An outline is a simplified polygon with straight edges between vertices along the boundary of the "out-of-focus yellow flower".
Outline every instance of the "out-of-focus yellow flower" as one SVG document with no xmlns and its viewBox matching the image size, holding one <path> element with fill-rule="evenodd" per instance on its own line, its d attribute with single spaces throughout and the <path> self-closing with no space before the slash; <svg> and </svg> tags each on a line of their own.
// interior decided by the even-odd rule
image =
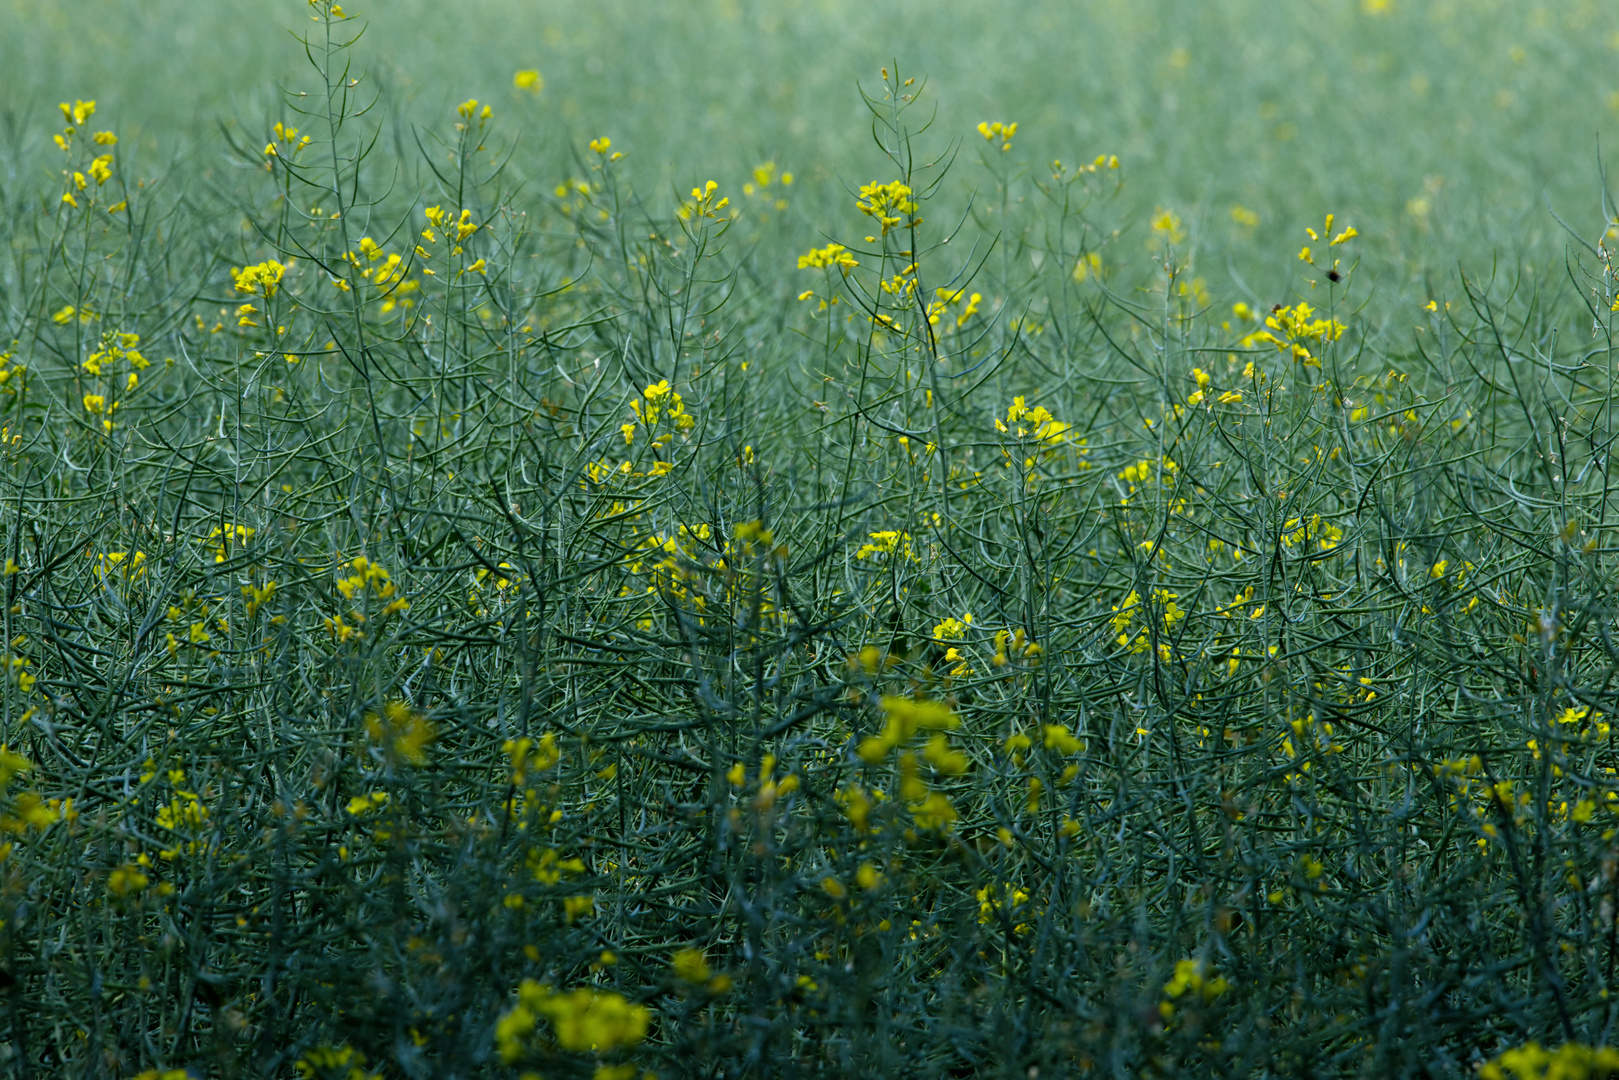
<svg viewBox="0 0 1619 1080">
<path fill-rule="evenodd" d="M 552 1023 L 556 1043 L 566 1051 L 605 1054 L 643 1041 L 648 1029 L 652 1013 L 644 1006 L 632 1003 L 618 994 L 583 988 L 559 994 L 546 985 L 526 979 L 518 989 L 518 1003 L 500 1018 L 496 1026 L 494 1040 L 502 1060 L 508 1064 L 518 1061 L 528 1052 L 527 1043 L 541 1017 Z"/>
<path fill-rule="evenodd" d="M 988 142 L 993 143 L 997 141 L 1001 142 L 1001 150 L 1005 152 L 1010 150 L 1012 140 L 1016 133 L 1019 125 L 1015 122 L 1006 123 L 998 122 L 980 122 L 977 126 L 978 133 Z"/>
</svg>

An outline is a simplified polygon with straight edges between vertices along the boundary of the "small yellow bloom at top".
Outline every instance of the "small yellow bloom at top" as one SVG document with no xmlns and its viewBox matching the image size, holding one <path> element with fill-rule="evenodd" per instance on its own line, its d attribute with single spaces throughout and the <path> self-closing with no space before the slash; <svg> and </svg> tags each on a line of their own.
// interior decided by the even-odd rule
<svg viewBox="0 0 1619 1080">
<path fill-rule="evenodd" d="M 1304 246 L 1298 254 L 1299 261 L 1312 262 L 1313 260 L 1312 249 L 1308 246 Z"/>
<path fill-rule="evenodd" d="M 600 155 L 605 153 L 611 148 L 611 141 L 609 137 L 601 136 L 590 141 L 588 145 L 590 150 Z"/>
<path fill-rule="evenodd" d="M 1157 207 L 1150 220 L 1152 230 L 1159 238 L 1167 240 L 1170 244 L 1179 244 L 1184 238 L 1181 218 L 1172 210 L 1161 207 Z"/>
<path fill-rule="evenodd" d="M 539 71 L 531 69 L 524 69 L 516 72 L 514 76 L 514 86 L 519 89 L 528 91 L 534 94 L 540 93 L 544 87 L 544 81 Z"/>
<path fill-rule="evenodd" d="M 466 119 L 471 119 L 477 110 L 479 104 L 477 99 L 469 99 L 458 106 L 457 111 L 459 115 Z"/>
<path fill-rule="evenodd" d="M 1010 150 L 1011 142 L 1016 133 L 1018 126 L 1016 122 L 1009 123 L 995 122 L 982 122 L 977 125 L 978 133 L 987 141 L 992 143 L 998 140 L 1002 142 L 1001 148 L 1003 152 Z"/>
<path fill-rule="evenodd" d="M 76 100 L 71 107 L 66 103 L 61 103 L 59 107 L 64 117 L 65 122 L 77 126 L 82 126 L 95 112 L 96 104 L 94 100 L 88 101 Z"/>
<path fill-rule="evenodd" d="M 149 884 L 149 878 L 135 866 L 130 864 L 123 864 L 114 868 L 108 878 L 108 891 L 118 897 L 125 897 L 140 892 Z"/>
<path fill-rule="evenodd" d="M 845 274 L 860 264 L 841 244 L 831 243 L 824 248 L 812 249 L 798 258 L 798 268 L 820 268 L 836 266 Z"/>
<path fill-rule="evenodd" d="M 711 977 L 711 970 L 703 952 L 695 948 L 687 948 L 676 951 L 671 958 L 671 964 L 676 977 L 690 983 L 704 983 Z"/>
<path fill-rule="evenodd" d="M 110 146 L 116 144 L 118 140 L 116 135 L 110 131 L 103 131 L 95 134 L 93 138 L 96 144 Z"/>
</svg>

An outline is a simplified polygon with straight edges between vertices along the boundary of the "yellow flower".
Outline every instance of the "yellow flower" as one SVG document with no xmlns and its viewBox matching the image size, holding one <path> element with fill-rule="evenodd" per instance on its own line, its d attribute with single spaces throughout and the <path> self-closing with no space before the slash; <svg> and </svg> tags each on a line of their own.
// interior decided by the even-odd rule
<svg viewBox="0 0 1619 1080">
<path fill-rule="evenodd" d="M 675 976 L 687 982 L 699 984 L 707 982 L 711 976 L 710 968 L 703 952 L 695 948 L 686 948 L 674 952 L 671 962 Z"/>
<path fill-rule="evenodd" d="M 965 754 L 951 747 L 945 735 L 939 734 L 929 741 L 923 752 L 924 759 L 940 772 L 949 775 L 961 775 L 967 771 L 970 763 Z"/>
<path fill-rule="evenodd" d="M 1073 735 L 1065 725 L 1045 725 L 1044 730 L 1043 741 L 1045 748 L 1055 750 L 1061 754 L 1074 754 L 1085 750 L 1085 743 Z"/>
<path fill-rule="evenodd" d="M 539 71 L 531 69 L 524 69 L 516 72 L 514 76 L 514 86 L 519 89 L 528 91 L 534 94 L 540 93 L 544 87 L 544 80 Z"/>
<path fill-rule="evenodd" d="M 108 876 L 108 889 L 114 896 L 122 898 L 142 891 L 149 883 L 149 879 L 138 867 L 126 863 L 114 868 Z"/>
<path fill-rule="evenodd" d="M 862 186 L 859 192 L 857 207 L 861 212 L 876 219 L 880 224 L 883 235 L 904 222 L 904 215 L 914 215 L 919 208 L 908 185 L 896 180 L 887 184 L 873 182 Z M 913 227 L 920 224 L 920 219 L 913 218 L 908 224 Z"/>
<path fill-rule="evenodd" d="M 76 100 L 71 107 L 66 103 L 61 103 L 59 107 L 66 123 L 76 126 L 82 126 L 95 112 L 96 104 L 94 100 L 88 101 Z"/>
<path fill-rule="evenodd" d="M 232 268 L 230 272 L 237 291 L 247 293 L 256 293 L 267 298 L 275 296 L 287 268 L 276 260 L 268 260 L 264 263 L 243 267 L 239 269 Z"/>
<path fill-rule="evenodd" d="M 621 1047 L 634 1045 L 644 1039 L 650 1023 L 651 1011 L 614 993 L 581 988 L 565 993 L 556 993 L 547 985 L 525 980 L 518 989 L 518 1003 L 498 1020 L 494 1036 L 497 1049 L 503 1061 L 511 1065 L 527 1053 L 527 1042 L 541 1016 L 551 1021 L 557 1045 L 568 1051 L 607 1054 Z"/>
<path fill-rule="evenodd" d="M 436 738 L 436 730 L 430 719 L 424 714 L 411 709 L 407 703 L 393 700 L 385 705 L 381 714 L 368 713 L 365 719 L 367 734 L 391 755 L 418 767 L 426 763 L 426 746 Z"/>
<path fill-rule="evenodd" d="M 842 244 L 830 243 L 824 248 L 812 249 L 798 258 L 798 269 L 836 266 L 845 274 L 860 264 Z"/>
<path fill-rule="evenodd" d="M 1189 994 L 1199 994 L 1205 1002 L 1211 1002 L 1229 990 L 1229 982 L 1221 977 L 1207 978 L 1205 974 L 1205 963 L 1200 960 L 1185 959 L 1177 961 L 1173 976 L 1163 987 L 1164 997 L 1169 1000 L 1177 1000 Z"/>
<path fill-rule="evenodd" d="M 1537 1042 L 1530 1042 L 1521 1047 L 1507 1050 L 1497 1058 L 1483 1065 L 1477 1073 L 1481 1080 L 1534 1080 L 1558 1078 L 1577 1078 L 1607 1076 L 1619 1071 L 1619 1051 L 1608 1047 L 1590 1047 L 1576 1043 L 1566 1043 L 1554 1052 L 1544 1049 Z"/>
<path fill-rule="evenodd" d="M 384 791 L 377 791 L 366 795 L 356 796 L 349 801 L 346 807 L 347 813 L 354 817 L 361 817 L 384 806 L 389 800 L 389 793 Z"/>
<path fill-rule="evenodd" d="M 1011 142 L 1016 133 L 1018 125 L 1016 122 L 1007 123 L 997 122 L 980 122 L 977 126 L 977 131 L 988 142 L 1000 141 L 1002 152 L 1010 150 Z"/>
<path fill-rule="evenodd" d="M 1157 207 L 1149 221 L 1156 242 L 1160 240 L 1177 245 L 1185 239 L 1181 220 L 1173 210 Z"/>
<path fill-rule="evenodd" d="M 717 196 L 717 182 L 709 179 L 704 186 L 692 188 L 690 201 L 683 202 L 677 210 L 677 215 L 684 221 L 689 221 L 695 218 L 708 218 L 718 220 L 721 216 L 718 212 L 729 205 L 728 197 Z"/>
</svg>

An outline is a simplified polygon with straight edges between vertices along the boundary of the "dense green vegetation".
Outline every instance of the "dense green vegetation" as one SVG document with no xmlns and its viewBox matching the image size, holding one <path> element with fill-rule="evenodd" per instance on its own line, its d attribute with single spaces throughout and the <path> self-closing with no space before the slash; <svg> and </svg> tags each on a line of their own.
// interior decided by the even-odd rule
<svg viewBox="0 0 1619 1080">
<path fill-rule="evenodd" d="M 0 1069 L 13 1076 L 593 1076 L 1598 1076 L 1613 1071 L 1619 880 L 1612 513 L 1619 221 L 1596 150 L 1618 121 L 1619 17 L 1596 5 L 1007 3 L 960 15 L 908 4 L 470 5 L 349 12 L 319 0 L 268 16 L 259 5 L 7 6 L 0 285 L 4 668 L 0 704 Z M 213 60 L 178 71 L 168 59 L 207 46 Z"/>
</svg>

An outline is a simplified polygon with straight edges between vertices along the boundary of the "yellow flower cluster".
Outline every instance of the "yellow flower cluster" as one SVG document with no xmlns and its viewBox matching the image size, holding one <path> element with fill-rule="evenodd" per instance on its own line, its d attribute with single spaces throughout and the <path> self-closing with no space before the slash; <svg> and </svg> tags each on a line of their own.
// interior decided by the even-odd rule
<svg viewBox="0 0 1619 1080">
<path fill-rule="evenodd" d="M 682 948 L 671 956 L 671 969 L 676 978 L 695 986 L 702 986 L 712 994 L 723 994 L 732 988 L 732 980 L 729 975 L 713 973 L 706 956 L 701 949 L 694 948 Z"/>
<path fill-rule="evenodd" d="M 1336 215 L 1327 214 L 1322 232 L 1318 234 L 1313 228 L 1306 228 L 1306 232 L 1313 242 L 1319 242 L 1326 238 L 1329 247 L 1337 246 L 1355 238 L 1359 233 L 1353 226 L 1346 227 L 1335 236 L 1331 234 Z M 1312 261 L 1311 249 L 1307 247 L 1301 251 L 1300 260 L 1308 262 Z"/>
<path fill-rule="evenodd" d="M 1344 535 L 1343 530 L 1318 514 L 1313 514 L 1308 521 L 1298 518 L 1288 519 L 1284 526 L 1282 540 L 1288 546 L 1293 547 L 1315 539 L 1320 551 L 1331 551 L 1341 544 Z M 1443 576 L 1444 568 L 1443 564 L 1438 564 L 1439 573 L 1433 575 L 1436 579 Z"/>
<path fill-rule="evenodd" d="M 1296 361 L 1306 366 L 1320 367 L 1320 359 L 1311 352 L 1309 345 L 1334 342 L 1341 337 L 1346 328 L 1344 324 L 1334 319 L 1319 319 L 1310 305 L 1302 301 L 1296 305 L 1279 307 L 1265 319 L 1266 329 L 1254 331 L 1243 338 L 1240 345 L 1245 348 L 1264 343 L 1273 344 L 1279 351 L 1290 353 Z"/>
<path fill-rule="evenodd" d="M 363 595 L 368 584 L 378 599 L 388 600 L 396 597 L 397 588 L 386 568 L 362 555 L 354 558 L 347 566 L 350 573 L 336 580 L 337 587 L 346 599 L 353 600 Z M 388 611 L 403 610 L 410 605 L 401 598 L 394 601 L 398 606 L 390 605 Z"/>
<path fill-rule="evenodd" d="M 299 129 L 277 121 L 272 128 L 273 138 L 265 146 L 263 152 L 267 158 L 281 157 L 278 144 L 289 147 L 294 155 L 311 143 L 311 137 L 307 135 L 299 136 Z"/>
<path fill-rule="evenodd" d="M 932 634 L 933 640 L 940 643 L 964 641 L 967 630 L 973 623 L 973 615 L 969 612 L 963 615 L 959 620 L 954 617 L 947 617 L 942 621 L 934 626 Z"/>
<path fill-rule="evenodd" d="M 869 533 L 869 542 L 862 545 L 856 552 L 856 558 L 862 560 L 880 555 L 895 555 L 914 561 L 919 561 L 912 549 L 909 534 L 902 531 L 886 530 Z"/>
<path fill-rule="evenodd" d="M 324 1045 L 313 1048 L 305 1053 L 294 1065 L 301 1080 L 380 1080 L 380 1074 L 365 1070 L 365 1056 L 346 1044 L 339 1047 Z"/>
<path fill-rule="evenodd" d="M 489 121 L 492 117 L 492 107 L 486 104 L 480 108 L 478 99 L 469 99 L 457 106 L 457 113 L 465 121 L 471 121 L 475 116 L 481 123 Z M 465 128 L 465 124 L 457 124 L 458 130 Z"/>
<path fill-rule="evenodd" d="M 1015 631 L 1003 629 L 997 632 L 994 641 L 995 648 L 991 663 L 997 667 L 1003 667 L 1014 659 L 1036 663 L 1043 652 L 1042 647 L 1031 639 L 1023 628 Z"/>
<path fill-rule="evenodd" d="M 71 799 L 44 799 L 36 791 L 26 790 L 11 796 L 6 790 L 14 778 L 33 769 L 33 763 L 27 758 L 10 750 L 5 744 L 0 744 L 0 832 L 20 836 L 31 830 L 42 830 L 62 820 L 73 822 L 78 816 Z M 10 843 L 0 844 L 0 859 L 4 859 L 11 849 Z"/>
<path fill-rule="evenodd" d="M 1478 1073 L 1480 1080 L 1594 1080 L 1619 1075 L 1619 1051 L 1605 1046 L 1591 1047 L 1577 1043 L 1566 1043 L 1554 1051 L 1543 1048 L 1536 1042 L 1529 1042 L 1523 1046 L 1505 1051 L 1501 1055 L 1480 1067 Z"/>
<path fill-rule="evenodd" d="M 1156 207 L 1149 221 L 1152 233 L 1148 241 L 1150 247 L 1155 248 L 1164 242 L 1173 245 L 1181 243 L 1185 238 L 1181 218 L 1171 209 Z"/>
<path fill-rule="evenodd" d="M 682 203 L 676 211 L 682 221 L 705 218 L 719 220 L 723 215 L 719 212 L 729 205 L 729 198 L 717 195 L 718 186 L 716 181 L 710 179 L 704 186 L 692 188 L 690 200 Z"/>
<path fill-rule="evenodd" d="M 358 253 L 345 253 L 344 260 L 359 270 L 359 277 L 382 291 L 379 311 L 384 315 L 399 307 L 411 308 L 415 302 L 414 294 L 420 290 L 420 281 L 407 278 L 409 267 L 399 253 L 387 253 L 370 236 L 360 239 Z"/>
<path fill-rule="evenodd" d="M 974 892 L 979 905 L 978 921 L 980 925 L 987 925 L 1003 917 L 1019 921 L 1014 926 L 1014 933 L 1025 933 L 1031 928 L 1020 920 L 1025 913 L 1023 909 L 1030 899 L 1026 891 L 1009 883 L 999 886 L 984 886 Z"/>
<path fill-rule="evenodd" d="M 981 293 L 974 292 L 968 295 L 964 289 L 952 289 L 940 288 L 935 291 L 935 299 L 928 307 L 927 314 L 930 325 L 938 325 L 942 316 L 946 315 L 950 306 L 957 306 L 961 308 L 955 320 L 958 330 L 975 315 L 983 298 Z"/>
<path fill-rule="evenodd" d="M 824 248 L 812 249 L 798 258 L 798 269 L 821 268 L 836 266 L 845 274 L 860 264 L 842 244 L 830 243 Z"/>
<path fill-rule="evenodd" d="M 1018 127 L 1017 122 L 1005 123 L 998 122 L 980 122 L 977 126 L 978 133 L 988 142 L 993 143 L 1000 140 L 1002 152 L 1009 151 Z"/>
<path fill-rule="evenodd" d="M 203 542 L 212 546 L 215 564 L 224 562 L 237 546 L 245 546 L 257 531 L 251 527 L 234 523 L 226 523 L 222 526 L 213 528 Z"/>
<path fill-rule="evenodd" d="M 861 212 L 877 220 L 884 236 L 893 228 L 902 226 L 914 227 L 922 222 L 914 216 L 909 222 L 905 222 L 905 215 L 914 215 L 919 208 L 911 188 L 900 180 L 884 184 L 874 182 L 861 186 L 856 206 Z"/>
<path fill-rule="evenodd" d="M 94 157 L 85 167 L 84 171 L 63 172 L 69 179 L 70 190 L 63 193 L 61 203 L 79 208 L 77 196 L 88 188 L 92 179 L 98 188 L 111 179 L 114 156 L 110 151 Z M 95 112 L 96 105 L 94 101 L 77 100 L 71 105 L 63 101 L 59 107 L 67 125 L 60 134 L 54 136 L 54 143 L 64 152 L 70 152 L 79 129 Z M 93 141 L 96 145 L 109 147 L 117 143 L 117 136 L 108 130 L 94 134 Z M 117 213 L 127 205 L 121 202 L 107 209 L 109 213 Z"/>
<path fill-rule="evenodd" d="M 532 738 L 507 739 L 501 747 L 510 760 L 513 786 L 520 786 L 526 783 L 530 771 L 543 772 L 555 766 L 561 760 L 554 733 L 546 733 L 536 745 Z"/>
<path fill-rule="evenodd" d="M 1031 407 L 1027 406 L 1025 397 L 1019 395 L 1008 409 L 1006 422 L 996 421 L 997 430 L 1005 433 L 1011 430 L 1018 439 L 1032 439 L 1045 448 L 1050 448 L 1066 440 L 1066 433 L 1071 427 L 1066 423 L 1056 420 L 1048 410 L 1041 406 Z"/>
<path fill-rule="evenodd" d="M 605 1055 L 621 1048 L 635 1045 L 645 1038 L 651 1018 L 650 1010 L 617 994 L 582 987 L 568 992 L 556 992 L 548 985 L 525 979 L 518 990 L 518 1003 L 497 1022 L 494 1038 L 497 1050 L 503 1061 L 511 1065 L 528 1054 L 530 1037 L 542 1017 L 551 1021 L 556 1043 L 565 1050 Z"/>
<path fill-rule="evenodd" d="M 633 443 L 637 424 L 653 434 L 652 445 L 656 447 L 665 446 L 673 441 L 675 431 L 688 432 L 695 427 L 695 418 L 686 411 L 682 396 L 671 388 L 667 380 L 661 380 L 644 388 L 641 398 L 631 400 L 631 406 L 638 419 L 620 426 L 620 430 L 627 445 Z M 656 431 L 661 425 L 666 429 L 661 432 Z"/>
<path fill-rule="evenodd" d="M 356 796 L 350 799 L 346 806 L 346 811 L 350 816 L 360 818 L 380 809 L 389 802 L 390 794 L 385 791 L 375 791 L 370 793 Z"/>
<path fill-rule="evenodd" d="M 1189 404 L 1198 405 L 1208 400 L 1208 396 L 1213 392 L 1211 388 L 1212 377 L 1200 368 L 1193 368 L 1191 374 L 1198 387 L 1187 399 Z M 1209 404 L 1237 404 L 1243 401 L 1242 391 L 1230 390 L 1221 393 Z"/>
<path fill-rule="evenodd" d="M 940 702 L 895 696 L 884 696 L 879 703 L 886 716 L 885 727 L 881 734 L 867 737 L 861 741 L 857 749 L 859 756 L 869 764 L 877 764 L 884 760 L 893 749 L 908 740 L 919 730 L 945 730 L 960 727 L 960 719 L 948 706 Z"/>
<path fill-rule="evenodd" d="M 231 269 L 230 273 L 237 291 L 245 293 L 255 293 L 266 298 L 274 297 L 285 274 L 287 267 L 274 259 L 258 264 Z"/>
<path fill-rule="evenodd" d="M 167 804 L 159 807 L 156 816 L 156 824 L 161 828 L 170 832 L 187 834 L 189 838 L 183 841 L 177 840 L 173 846 L 159 852 L 162 858 L 169 860 L 176 858 L 182 850 L 194 854 L 203 848 L 207 842 L 196 838 L 196 834 L 206 826 L 210 817 L 209 811 L 196 793 L 176 787 L 174 795 Z M 171 782 L 183 782 L 184 774 L 179 772 L 180 781 L 172 781 L 175 773 L 171 773 Z"/>
<path fill-rule="evenodd" d="M 781 172 L 778 178 L 776 162 L 768 161 L 755 167 L 752 173 L 753 182 L 744 184 L 743 193 L 750 196 L 756 193 L 764 193 L 779 179 L 780 185 L 789 186 L 794 182 L 794 174 L 790 172 Z M 785 201 L 778 200 L 775 208 L 782 211 L 787 205 Z"/>
<path fill-rule="evenodd" d="M 151 364 L 137 348 L 141 339 L 136 333 L 103 333 L 100 349 L 92 353 L 82 365 L 87 372 L 95 376 L 112 373 L 112 369 L 120 362 L 126 362 L 136 371 L 144 370 Z M 132 370 L 129 380 L 129 389 L 133 389 L 137 381 Z"/>
<path fill-rule="evenodd" d="M 436 729 L 429 717 L 413 709 L 404 701 L 391 701 L 386 704 L 381 713 L 367 712 L 365 719 L 366 731 L 371 740 L 382 748 L 390 759 L 399 760 L 418 767 L 427 763 L 426 749 L 436 736 Z"/>
<path fill-rule="evenodd" d="M 1206 1004 L 1211 1003 L 1231 989 L 1229 982 L 1222 977 L 1207 977 L 1205 963 L 1201 960 L 1186 959 L 1177 961 L 1173 976 L 1163 985 L 1163 1000 L 1160 1004 L 1160 1014 L 1167 1019 L 1173 1015 L 1175 1008 L 1172 1002 L 1184 1000 L 1200 1000 Z"/>
<path fill-rule="evenodd" d="M 1146 653 L 1150 647 L 1146 610 L 1137 591 L 1132 589 L 1120 603 L 1112 608 L 1111 624 L 1117 646 L 1136 654 Z M 1186 616 L 1187 612 L 1178 607 L 1179 594 L 1163 589 L 1155 589 L 1152 593 L 1153 602 L 1159 609 L 1162 628 L 1165 633 L 1171 632 Z M 1132 634 L 1131 628 L 1138 619 L 1143 625 Z M 1160 646 L 1161 653 L 1168 647 Z"/>
<path fill-rule="evenodd" d="M 138 334 L 120 332 L 107 332 L 102 334 L 99 348 L 84 361 L 82 366 L 85 371 L 96 378 L 113 378 L 119 364 L 127 364 L 130 370 L 125 374 L 123 392 L 127 394 L 135 390 L 140 381 L 139 372 L 146 370 L 151 364 L 137 347 L 141 340 Z M 93 416 L 102 416 L 103 431 L 110 432 L 115 424 L 111 416 L 121 403 L 110 399 L 107 394 L 91 392 L 83 397 L 83 408 Z"/>
</svg>

